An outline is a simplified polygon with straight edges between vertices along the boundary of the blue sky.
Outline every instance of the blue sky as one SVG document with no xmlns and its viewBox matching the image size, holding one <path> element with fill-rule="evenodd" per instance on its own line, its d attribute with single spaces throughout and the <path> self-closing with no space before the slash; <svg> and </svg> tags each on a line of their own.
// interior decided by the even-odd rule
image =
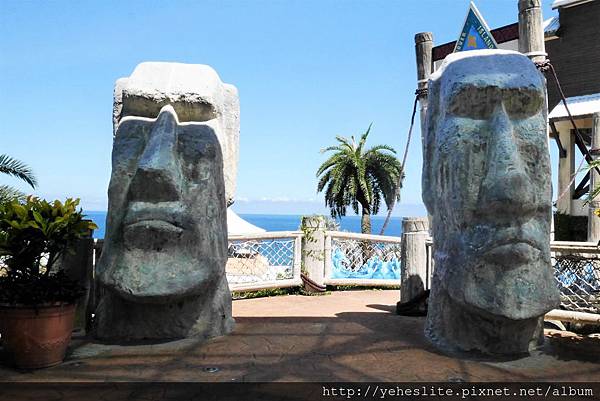
<svg viewBox="0 0 600 401">
<path fill-rule="evenodd" d="M 334 135 L 360 135 L 373 122 L 370 144 L 388 143 L 401 154 L 405 145 L 416 80 L 413 36 L 417 32 L 432 31 L 436 45 L 457 39 L 469 2 L 464 0 L 296 1 L 43 1 L 1 0 L 0 5 L 0 91 L 1 151 L 30 164 L 39 179 L 38 195 L 50 199 L 80 196 L 86 210 L 106 210 L 106 191 L 110 175 L 112 92 L 115 79 L 129 75 L 137 64 L 144 61 L 172 61 L 212 65 L 224 82 L 236 85 L 240 91 L 241 115 L 240 153 L 236 211 L 241 212 L 297 214 L 324 211 L 322 194 L 316 194 L 315 170 L 325 158 L 318 150 L 334 143 Z M 419 209 L 421 157 L 418 128 L 410 149 L 401 206 L 395 212 L 396 216 Z M 517 0 L 480 0 L 475 2 L 491 28 L 517 22 Z M 549 0 L 543 0 L 544 19 L 556 14 Z M 28 190 L 20 182 L 1 176 L 0 181 Z"/>
</svg>

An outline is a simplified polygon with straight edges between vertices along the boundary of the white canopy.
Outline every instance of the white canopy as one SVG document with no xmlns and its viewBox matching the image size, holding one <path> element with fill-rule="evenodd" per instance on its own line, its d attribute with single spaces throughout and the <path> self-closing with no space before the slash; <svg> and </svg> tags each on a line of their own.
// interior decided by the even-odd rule
<svg viewBox="0 0 600 401">
<path fill-rule="evenodd" d="M 229 207 L 227 210 L 227 215 L 228 235 L 241 235 L 246 234 L 261 233 L 267 231 L 246 221 L 240 217 Z"/>
<path fill-rule="evenodd" d="M 556 0 L 551 4 L 551 8 L 554 9 L 565 7 L 565 8 L 570 7 L 589 2 L 594 0 Z"/>
<path fill-rule="evenodd" d="M 592 115 L 593 113 L 600 112 L 600 93 L 566 98 L 567 103 L 572 116 L 575 117 Z M 551 119 L 564 118 L 568 116 L 565 108 L 562 102 L 559 102 L 549 114 L 547 118 Z"/>
<path fill-rule="evenodd" d="M 543 22 L 543 27 L 544 33 L 547 38 L 552 37 L 556 37 L 557 32 L 560 27 L 560 21 L 558 16 L 554 16 L 554 17 L 548 19 L 544 21 Z"/>
</svg>

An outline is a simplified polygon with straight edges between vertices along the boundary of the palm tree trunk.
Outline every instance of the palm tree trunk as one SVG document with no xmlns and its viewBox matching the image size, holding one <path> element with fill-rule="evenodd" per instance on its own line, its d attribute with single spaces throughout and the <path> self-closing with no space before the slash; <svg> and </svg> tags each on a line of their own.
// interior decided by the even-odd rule
<svg viewBox="0 0 600 401">
<path fill-rule="evenodd" d="M 361 253 L 361 266 L 368 262 L 372 255 L 373 251 L 371 242 L 367 240 L 360 241 Z M 361 225 L 361 232 L 364 234 L 371 234 L 371 225 L 370 210 L 364 207 L 362 208 Z"/>
<path fill-rule="evenodd" d="M 364 207 L 362 207 L 361 226 L 361 232 L 364 234 L 371 234 L 371 227 L 370 210 Z"/>
</svg>

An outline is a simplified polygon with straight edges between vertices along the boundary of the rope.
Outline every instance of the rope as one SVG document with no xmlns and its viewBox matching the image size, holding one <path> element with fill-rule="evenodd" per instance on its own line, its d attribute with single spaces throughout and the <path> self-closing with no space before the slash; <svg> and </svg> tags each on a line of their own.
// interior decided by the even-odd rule
<svg viewBox="0 0 600 401">
<path fill-rule="evenodd" d="M 551 72 L 562 101 L 572 126 L 575 132 L 576 138 L 584 145 L 580 149 L 584 155 L 584 158 L 578 167 L 570 182 L 557 199 L 555 203 L 559 201 L 568 191 L 575 181 L 576 175 L 580 170 L 583 164 L 583 160 L 589 163 L 594 160 L 590 151 L 585 147 L 585 143 L 581 134 L 578 129 L 568 106 L 565 95 L 563 91 L 554 67 L 551 63 L 549 59 L 545 59 L 545 60 L 534 63 L 540 72 L 544 73 Z M 596 172 L 600 175 L 600 168 L 595 167 Z M 596 153 L 599 149 L 592 149 L 592 152 Z"/>
<path fill-rule="evenodd" d="M 309 276 L 301 272 L 301 278 L 303 283 L 310 289 L 314 292 L 320 292 L 318 293 L 324 292 L 326 291 L 326 287 L 325 285 L 321 285 L 317 283 L 308 277 Z"/>
<path fill-rule="evenodd" d="M 396 200 L 399 196 L 404 173 L 407 156 L 411 140 L 418 100 L 420 96 L 426 96 L 428 92 L 427 88 L 418 88 L 415 92 L 415 96 L 412 113 L 410 126 L 408 132 L 407 140 L 405 148 L 401 165 L 401 170 L 392 204 L 388 211 L 387 215 L 379 235 L 384 235 L 385 230 L 390 222 L 391 215 L 396 203 L 395 199 Z"/>
<path fill-rule="evenodd" d="M 573 174 L 571 179 L 569 183 L 562 192 L 553 203 L 554 203 L 555 206 L 564 196 L 569 190 L 570 188 L 573 184 L 576 178 L 577 172 L 579 172 L 582 166 L 585 161 L 585 157 L 584 159 L 582 159 L 575 173 Z"/>
</svg>

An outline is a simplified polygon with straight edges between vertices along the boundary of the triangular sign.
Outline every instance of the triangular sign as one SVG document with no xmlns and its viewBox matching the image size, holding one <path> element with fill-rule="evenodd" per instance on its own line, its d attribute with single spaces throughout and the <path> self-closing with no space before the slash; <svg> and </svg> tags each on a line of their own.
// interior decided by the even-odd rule
<svg viewBox="0 0 600 401">
<path fill-rule="evenodd" d="M 498 46 L 482 16 L 472 1 L 470 4 L 462 31 L 456 43 L 454 52 L 482 49 L 496 49 Z"/>
</svg>

